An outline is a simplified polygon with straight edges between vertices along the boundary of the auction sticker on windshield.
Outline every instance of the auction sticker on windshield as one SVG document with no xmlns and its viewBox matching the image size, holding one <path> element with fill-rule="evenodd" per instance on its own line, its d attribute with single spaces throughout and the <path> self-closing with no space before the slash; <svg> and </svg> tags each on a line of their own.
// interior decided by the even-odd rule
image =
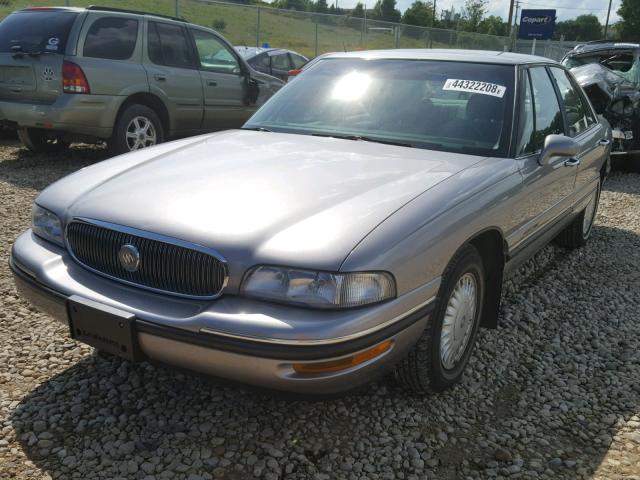
<svg viewBox="0 0 640 480">
<path fill-rule="evenodd" d="M 447 79 L 443 86 L 443 90 L 468 92 L 471 93 L 477 93 L 502 98 L 506 91 L 506 87 L 492 83 L 472 80 L 452 79 Z"/>
</svg>

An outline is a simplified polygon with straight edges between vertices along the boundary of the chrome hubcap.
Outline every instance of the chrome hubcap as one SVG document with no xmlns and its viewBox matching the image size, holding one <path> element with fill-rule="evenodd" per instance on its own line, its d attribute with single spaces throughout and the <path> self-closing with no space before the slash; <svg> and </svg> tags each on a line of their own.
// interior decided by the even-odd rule
<svg viewBox="0 0 640 480">
<path fill-rule="evenodd" d="M 589 203 L 586 208 L 583 219 L 583 236 L 587 236 L 589 233 L 595 216 L 596 210 L 598 190 L 596 189 L 591 198 Z"/>
<path fill-rule="evenodd" d="M 152 122 L 146 117 L 139 116 L 132 119 L 127 128 L 126 139 L 128 147 L 131 151 L 150 146 L 155 145 L 157 140 L 156 130 Z"/>
<path fill-rule="evenodd" d="M 476 316 L 476 309 L 478 288 L 475 276 L 470 273 L 466 273 L 459 279 L 450 296 L 445 313 L 441 332 L 440 347 L 441 362 L 445 369 L 453 369 L 463 356 L 470 339 Z"/>
</svg>

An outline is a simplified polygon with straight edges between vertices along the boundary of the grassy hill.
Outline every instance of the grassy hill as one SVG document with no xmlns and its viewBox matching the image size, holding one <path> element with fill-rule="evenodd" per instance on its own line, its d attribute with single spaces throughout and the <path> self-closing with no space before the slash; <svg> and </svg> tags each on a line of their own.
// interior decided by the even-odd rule
<svg viewBox="0 0 640 480">
<path fill-rule="evenodd" d="M 258 26 L 258 8 L 234 4 L 208 3 L 201 0 L 180 0 L 180 15 L 191 22 L 216 29 L 236 45 L 256 45 L 257 40 L 260 44 L 267 42 L 272 46 L 292 49 L 310 57 L 327 52 L 360 49 L 394 48 L 396 44 L 395 32 L 382 22 L 368 21 L 366 32 L 361 19 L 321 15 L 314 16 L 299 12 L 260 8 L 260 35 L 256 34 Z M 433 30 L 431 39 L 422 28 L 404 26 L 397 42 L 399 47 L 407 48 L 446 47 L 502 49 L 502 45 L 497 37 L 442 30 Z M 70 0 L 70 5 L 81 7 L 92 3 L 167 15 L 175 15 L 175 0 L 108 0 L 102 1 Z M 0 17 L 14 10 L 32 5 L 64 5 L 64 0 L 5 0 L 0 3 Z"/>
</svg>

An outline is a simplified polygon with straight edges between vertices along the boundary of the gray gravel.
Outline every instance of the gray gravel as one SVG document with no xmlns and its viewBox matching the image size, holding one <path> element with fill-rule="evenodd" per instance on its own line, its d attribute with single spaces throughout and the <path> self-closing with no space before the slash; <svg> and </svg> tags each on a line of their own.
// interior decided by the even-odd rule
<svg viewBox="0 0 640 480">
<path fill-rule="evenodd" d="M 58 177 L 104 157 L 103 150 L 79 147 L 59 158 L 34 157 L 18 147 L 0 145 L 0 298 L 0 479 L 71 478 L 191 479 L 450 479 L 467 478 L 640 479 L 640 174 L 614 174 L 603 192 L 595 234 L 587 248 L 571 253 L 549 246 L 507 281 L 499 330 L 483 332 L 464 381 L 450 392 L 427 398 L 410 397 L 390 379 L 379 381 L 358 394 L 325 401 L 290 399 L 215 382 L 145 363 L 135 364 L 95 355 L 92 349 L 69 340 L 64 329 L 17 297 L 6 262 L 12 240 L 28 225 L 30 205 L 38 190 Z"/>
</svg>

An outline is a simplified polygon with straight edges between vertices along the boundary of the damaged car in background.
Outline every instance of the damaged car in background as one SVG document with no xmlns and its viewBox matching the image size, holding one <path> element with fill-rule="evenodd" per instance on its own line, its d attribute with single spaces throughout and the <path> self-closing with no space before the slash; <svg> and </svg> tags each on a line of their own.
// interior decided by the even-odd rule
<svg viewBox="0 0 640 480">
<path fill-rule="evenodd" d="M 563 59 L 562 63 L 568 67 L 589 98 L 598 114 L 602 116 L 611 124 L 613 135 L 612 155 L 640 153 L 640 45 L 636 44 L 596 42 L 578 46 Z"/>
</svg>

